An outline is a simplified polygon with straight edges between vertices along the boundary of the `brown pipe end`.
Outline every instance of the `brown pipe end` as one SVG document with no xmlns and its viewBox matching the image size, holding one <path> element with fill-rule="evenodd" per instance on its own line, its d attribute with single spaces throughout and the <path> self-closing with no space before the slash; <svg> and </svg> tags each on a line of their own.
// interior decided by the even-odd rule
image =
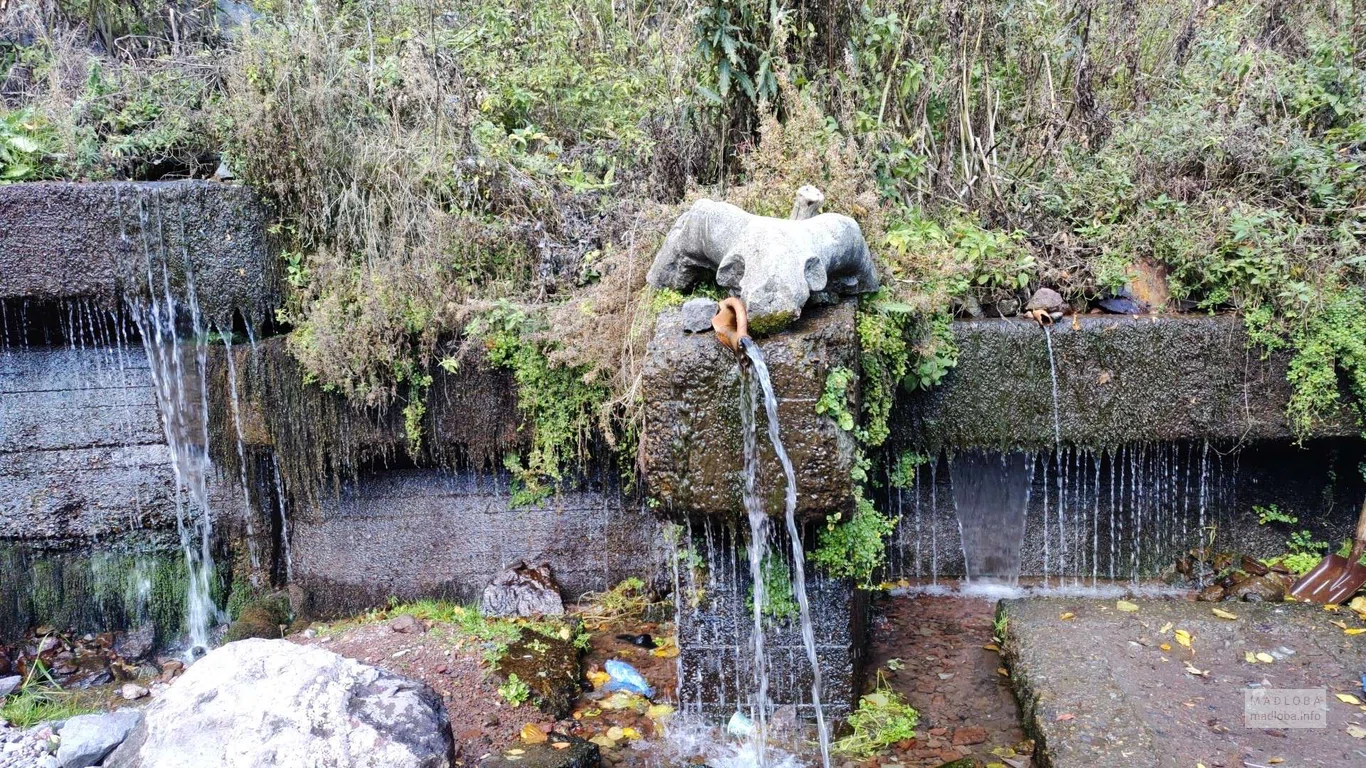
<svg viewBox="0 0 1366 768">
<path fill-rule="evenodd" d="M 746 309 L 742 301 L 737 297 L 728 297 L 720 302 L 716 313 L 712 319 L 712 326 L 720 343 L 738 356 L 743 355 L 742 340 L 749 338 Z"/>
</svg>

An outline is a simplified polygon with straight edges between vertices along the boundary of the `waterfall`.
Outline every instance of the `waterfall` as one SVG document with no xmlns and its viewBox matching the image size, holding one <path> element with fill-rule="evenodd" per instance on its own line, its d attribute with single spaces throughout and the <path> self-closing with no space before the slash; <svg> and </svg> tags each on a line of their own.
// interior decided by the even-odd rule
<svg viewBox="0 0 1366 768">
<path fill-rule="evenodd" d="M 973 450 L 956 455 L 950 465 L 953 488 L 953 503 L 958 520 L 965 562 L 965 575 L 968 581 L 993 580 L 1013 585 L 1018 583 L 1021 567 L 1021 549 L 1024 537 L 1033 462 L 1027 454 Z"/>
<path fill-rule="evenodd" d="M 187 294 L 183 303 L 177 300 L 171 284 L 171 271 L 165 245 L 164 221 L 158 204 L 154 212 L 156 231 L 152 231 L 145 197 L 138 197 L 137 208 L 146 281 L 146 295 L 131 293 L 127 298 L 148 358 L 164 433 L 169 448 L 176 487 L 177 527 L 188 573 L 185 623 L 189 638 L 188 658 L 192 660 L 210 647 L 209 631 L 220 615 L 210 595 L 215 572 L 212 557 L 212 512 L 207 483 L 212 467 L 209 457 L 208 390 L 208 334 L 195 293 L 193 274 L 188 253 L 182 254 Z M 189 331 L 194 354 L 187 358 L 182 328 Z M 182 217 L 180 242 L 184 242 Z"/>
<path fill-rule="evenodd" d="M 821 702 L 821 675 L 805 579 L 805 558 L 795 514 L 797 498 L 795 472 L 790 459 L 780 439 L 777 401 L 762 353 L 754 343 L 744 340 L 743 346 L 753 368 L 754 377 L 762 388 L 768 427 L 768 436 L 783 469 L 786 482 L 785 507 L 785 521 L 792 553 L 793 590 L 798 601 L 803 643 L 813 672 L 812 701 L 816 715 L 823 768 L 830 767 L 829 735 Z M 746 462 L 748 471 L 754 427 L 752 415 L 746 426 Z M 747 472 L 747 491 L 752 489 L 752 476 Z M 756 606 L 759 599 L 756 586 Z"/>
</svg>

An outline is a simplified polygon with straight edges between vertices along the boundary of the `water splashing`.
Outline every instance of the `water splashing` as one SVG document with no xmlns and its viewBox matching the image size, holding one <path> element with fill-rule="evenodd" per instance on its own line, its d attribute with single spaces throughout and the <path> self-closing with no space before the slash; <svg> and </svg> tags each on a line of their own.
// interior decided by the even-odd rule
<svg viewBox="0 0 1366 768">
<path fill-rule="evenodd" d="M 786 482 L 785 507 L 785 521 L 792 552 L 792 567 L 794 592 L 798 601 L 803 643 L 813 672 L 812 701 L 815 710 L 823 767 L 830 768 L 830 741 L 821 701 L 821 676 L 814 631 L 805 579 L 805 558 L 799 530 L 795 518 L 797 498 L 795 472 L 791 461 L 780 439 L 777 401 L 762 353 L 754 343 L 746 339 L 742 344 L 753 369 L 754 377 L 762 388 L 768 427 L 768 436 L 783 469 Z M 748 470 L 750 454 L 749 445 L 752 440 L 753 420 L 751 416 L 746 435 L 746 461 Z M 751 475 L 747 474 L 747 491 L 751 490 Z M 759 600 L 756 592 L 756 607 Z"/>
</svg>

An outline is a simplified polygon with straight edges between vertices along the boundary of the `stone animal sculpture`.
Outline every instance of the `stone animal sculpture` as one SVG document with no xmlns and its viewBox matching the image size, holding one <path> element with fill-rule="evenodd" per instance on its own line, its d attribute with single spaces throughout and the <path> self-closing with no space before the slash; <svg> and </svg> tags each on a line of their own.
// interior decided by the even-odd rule
<svg viewBox="0 0 1366 768">
<path fill-rule="evenodd" d="M 700 199 L 674 223 L 646 278 L 654 287 L 687 290 L 714 273 L 717 283 L 737 294 L 747 307 L 751 330 L 762 333 L 775 330 L 798 318 L 809 299 L 832 300 L 837 296 L 871 292 L 879 287 L 876 269 L 858 223 L 845 215 L 818 212 L 825 198 L 815 187 L 805 186 L 799 190 L 789 220 L 754 215 L 728 203 Z"/>
</svg>

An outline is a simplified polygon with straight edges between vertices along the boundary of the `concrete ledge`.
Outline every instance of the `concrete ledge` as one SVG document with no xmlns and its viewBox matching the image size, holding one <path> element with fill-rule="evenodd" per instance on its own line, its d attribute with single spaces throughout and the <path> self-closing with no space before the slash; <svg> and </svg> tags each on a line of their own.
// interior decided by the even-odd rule
<svg viewBox="0 0 1366 768">
<path fill-rule="evenodd" d="M 1265 361 L 1249 348 L 1241 320 L 1230 316 L 1135 318 L 1119 316 L 1086 316 L 1060 322 L 1051 332 L 1057 376 L 1059 432 L 1064 443 L 1089 447 L 1193 439 L 1272 439 L 1292 436 L 1284 412 L 1291 390 L 1285 374 L 1289 355 L 1278 352 Z M 896 442 L 932 448 L 977 447 L 1051 448 L 1054 442 L 1054 412 L 1047 336 L 1035 323 L 1019 320 L 982 320 L 955 323 L 954 331 L 960 352 L 959 364 L 939 387 L 902 398 L 894 411 Z M 1355 418 L 1345 410 L 1322 426 L 1319 436 L 1344 436 L 1361 434 Z"/>
<path fill-rule="evenodd" d="M 149 261 L 154 265 L 152 278 L 160 290 L 161 264 L 167 264 L 173 288 L 182 289 L 188 272 L 193 274 L 201 309 L 217 324 L 231 323 L 233 310 L 240 310 L 252 321 L 263 322 L 278 303 L 277 270 L 267 245 L 268 214 L 255 193 L 246 187 L 199 181 L 138 183 L 41 182 L 0 186 L 0 300 L 62 301 L 93 297 L 112 307 L 123 294 L 146 291 Z"/>
<path fill-rule="evenodd" d="M 680 313 L 671 311 L 660 316 L 643 376 L 642 394 L 646 407 L 641 444 L 646 486 L 651 497 L 675 513 L 742 515 L 743 465 L 739 364 L 711 333 L 685 334 Z M 850 508 L 852 497 L 853 440 L 830 417 L 814 413 L 830 370 L 842 366 L 858 372 L 858 349 L 854 321 L 854 301 L 835 306 L 811 309 L 787 331 L 759 339 L 779 402 L 781 438 L 797 472 L 799 515 L 822 518 L 831 512 Z M 785 486 L 782 471 L 764 433 L 766 422 L 759 416 L 760 490 L 773 514 L 782 514 Z"/>
<path fill-rule="evenodd" d="M 1006 631 L 1003 653 L 1023 716 L 1025 728 L 1036 741 L 1034 764 L 1054 768 L 1093 768 L 1098 765 L 1149 768 L 1226 764 L 1270 765 L 1279 757 L 1304 765 L 1359 764 L 1361 745 L 1346 732 L 1347 724 L 1361 721 L 1358 709 L 1336 700 L 1334 692 L 1361 694 L 1358 679 L 1366 662 L 1366 646 L 1329 622 L 1344 621 L 1352 628 L 1366 625 L 1346 610 L 1341 618 L 1308 604 L 1223 603 L 1237 620 L 1220 619 L 1211 613 L 1211 604 L 1185 601 L 1135 600 L 1137 612 L 1118 612 L 1115 601 L 1089 598 L 1036 598 L 1002 601 L 997 611 Z M 1245 690 L 1320 689 L 1326 697 L 1322 728 L 1280 728 L 1268 719 L 1262 727 L 1245 725 Z M 1247 663 L 1245 653 L 1281 653 L 1270 663 Z M 1189 649 L 1173 640 L 1175 629 L 1187 631 L 1192 639 Z M 1189 673 L 1187 663 L 1205 675 Z"/>
</svg>

